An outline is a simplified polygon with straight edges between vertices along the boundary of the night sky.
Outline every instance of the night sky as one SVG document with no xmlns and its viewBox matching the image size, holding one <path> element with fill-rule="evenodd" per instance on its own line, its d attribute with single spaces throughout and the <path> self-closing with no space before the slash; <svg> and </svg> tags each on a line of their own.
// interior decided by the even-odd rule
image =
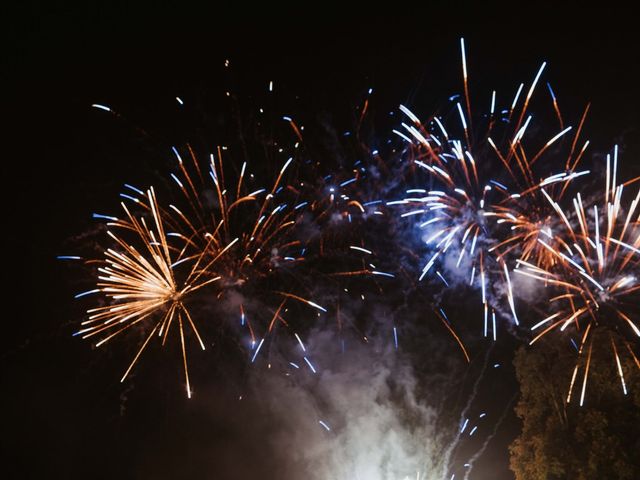
<svg viewBox="0 0 640 480">
<path fill-rule="evenodd" d="M 522 81 L 529 82 L 542 61 L 548 61 L 546 80 L 552 82 L 563 111 L 576 118 L 588 101 L 593 102 L 586 129 L 596 155 L 619 143 L 626 176 L 640 174 L 640 97 L 637 86 L 640 70 L 636 33 L 624 11 L 560 12 L 527 3 L 531 15 L 506 13 L 516 7 L 489 9 L 435 6 L 422 13 L 400 15 L 401 4 L 390 6 L 391 11 L 355 16 L 338 11 L 309 13 L 302 4 L 276 12 L 243 12 L 225 7 L 207 12 L 183 8 L 46 7 L 35 4 L 9 15 L 3 74 L 10 81 L 3 94 L 6 139 L 4 143 L 4 189 L 5 285 L 1 358 L 2 449 L 4 478 L 139 478 L 296 479 L 315 464 L 299 456 L 323 433 L 316 420 L 341 405 L 366 405 L 368 396 L 385 398 L 376 402 L 380 416 L 388 414 L 381 370 L 403 377 L 409 356 L 422 393 L 443 389 L 450 371 L 462 379 L 449 391 L 452 411 L 464 404 L 484 363 L 490 367 L 472 409 L 489 411 L 493 417 L 469 452 L 477 451 L 501 415 L 506 412 L 493 440 L 477 463 L 476 479 L 510 479 L 507 447 L 520 428 L 512 409 L 517 386 L 511 365 L 513 349 L 521 343 L 506 334 L 490 353 L 476 337 L 477 324 L 465 323 L 465 306 L 458 309 L 462 335 L 469 343 L 473 362 L 466 368 L 449 336 L 433 321 L 411 332 L 404 360 L 395 360 L 381 339 L 366 345 L 353 341 L 352 357 L 343 364 L 334 359 L 321 330 L 316 330 L 318 358 L 325 352 L 334 383 L 293 386 L 262 365 L 249 366 L 243 354 L 227 346 L 194 355 L 194 399 L 184 398 L 179 356 L 153 350 L 130 381 L 118 383 L 133 349 L 121 345 L 97 350 L 72 335 L 87 305 L 72 300 L 88 283 L 82 272 L 56 260 L 57 255 L 70 253 L 95 226 L 91 213 L 117 211 L 117 196 L 124 182 L 150 183 L 169 170 L 170 146 L 224 131 L 223 95 L 229 88 L 251 106 L 262 103 L 270 80 L 276 88 L 269 107 L 283 116 L 291 112 L 344 131 L 369 87 L 374 89 L 371 104 L 375 135 L 389 136 L 389 113 L 401 102 L 426 115 L 440 108 L 449 96 L 460 91 L 459 37 L 467 39 L 471 89 L 489 99 L 491 89 L 511 92 Z M 89 106 L 93 103 L 108 104 L 127 118 L 122 122 Z M 184 98 L 192 113 L 180 114 L 174 97 Z M 383 317 L 389 307 L 380 302 L 371 311 Z M 342 385 L 350 393 L 335 401 Z M 227 58 L 231 63 L 231 74 L 222 67 Z"/>
</svg>

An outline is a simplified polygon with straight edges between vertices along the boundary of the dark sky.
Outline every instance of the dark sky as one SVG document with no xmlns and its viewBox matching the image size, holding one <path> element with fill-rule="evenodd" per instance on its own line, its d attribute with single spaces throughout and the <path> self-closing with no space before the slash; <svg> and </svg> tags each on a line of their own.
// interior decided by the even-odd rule
<svg viewBox="0 0 640 480">
<path fill-rule="evenodd" d="M 547 73 L 564 110 L 577 114 L 588 100 L 593 103 L 588 130 L 596 151 L 607 151 L 615 141 L 621 145 L 627 170 L 637 172 L 640 152 L 639 59 L 629 13 L 612 7 L 588 13 L 581 9 L 558 11 L 530 2 L 520 13 L 514 4 L 499 8 L 435 5 L 418 14 L 402 4 L 390 4 L 388 12 L 369 12 L 356 16 L 336 10 L 312 12 L 301 3 L 277 12 L 242 12 L 240 7 L 197 12 L 191 8 L 42 6 L 36 3 L 7 15 L 3 77 L 9 80 L 3 95 L 6 139 L 4 143 L 4 238 L 8 238 L 3 283 L 11 285 L 5 296 L 2 339 L 2 454 L 6 456 L 3 478 L 115 478 L 280 478 L 271 461 L 274 442 L 246 440 L 252 436 L 286 432 L 268 418 L 262 399 L 254 398 L 240 408 L 235 401 L 248 374 L 244 365 L 227 366 L 212 373 L 199 398 L 189 403 L 176 386 L 176 364 L 162 359 L 125 387 L 118 384 L 121 355 L 95 351 L 71 335 L 83 312 L 71 299 L 79 287 L 75 272 L 54 261 L 74 237 L 91 227 L 90 212 L 110 209 L 121 184 L 140 173 L 162 155 L 147 152 L 144 168 L 134 163 L 141 150 L 134 128 L 150 128 L 165 146 L 188 139 L 188 128 L 172 113 L 177 95 L 197 104 L 231 86 L 248 97 L 261 95 L 272 79 L 285 104 L 298 95 L 307 111 L 323 111 L 339 126 L 368 88 L 374 87 L 375 111 L 382 115 L 404 102 L 427 113 L 459 89 L 459 36 L 466 37 L 472 88 L 482 92 L 510 89 L 531 77 L 543 59 L 549 63 Z M 484 478 L 509 478 L 506 447 L 518 421 L 508 418 L 504 434 L 489 457 L 496 476 Z M 102 102 L 126 113 L 133 126 L 113 126 L 112 120 L 88 107 Z M 507 373 L 495 381 L 506 397 L 513 391 L 513 378 Z M 234 79 L 221 76 L 223 60 L 232 60 Z"/>
</svg>

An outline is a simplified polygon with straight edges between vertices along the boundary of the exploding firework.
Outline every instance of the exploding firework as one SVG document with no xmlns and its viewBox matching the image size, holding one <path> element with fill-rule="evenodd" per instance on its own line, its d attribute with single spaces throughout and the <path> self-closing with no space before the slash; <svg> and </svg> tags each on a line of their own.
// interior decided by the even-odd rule
<svg viewBox="0 0 640 480">
<path fill-rule="evenodd" d="M 187 301 L 195 301 L 217 321 L 199 322 L 199 329 L 228 328 L 230 323 L 244 331 L 242 345 L 249 349 L 252 363 L 269 345 L 268 340 L 280 326 L 291 327 L 286 317 L 293 303 L 312 307 L 320 315 L 328 310 L 309 298 L 319 289 L 318 280 L 323 277 L 343 291 L 341 279 L 366 276 L 394 277 L 373 265 L 374 252 L 366 247 L 359 233 L 365 217 L 365 207 L 359 200 L 360 182 L 367 172 L 361 161 L 338 170 L 339 174 L 318 175 L 324 165 L 308 160 L 301 151 L 303 129 L 291 117 L 284 117 L 296 139 L 288 159 L 283 147 L 277 150 L 283 160 L 268 188 L 262 188 L 248 168 L 248 163 L 233 161 L 231 150 L 220 146 L 203 162 L 190 144 L 180 149 L 171 147 L 176 161 L 166 194 L 174 201 L 163 206 L 158 203 L 154 189 L 147 192 L 126 183 L 121 198 L 141 213 L 137 218 L 123 202 L 127 220 L 101 215 L 96 215 L 126 233 L 134 232 L 148 259 L 109 230 L 108 235 L 117 244 L 105 251 L 107 264 L 127 253 L 139 264 L 135 297 L 118 295 L 127 291 L 131 279 L 113 275 L 108 286 L 100 282 L 91 293 L 103 293 L 109 305 L 89 310 L 90 317 L 79 333 L 84 339 L 107 334 L 98 346 L 117 335 L 111 335 L 113 327 L 126 323 L 116 333 L 124 332 L 134 325 L 150 332 L 122 379 L 129 373 L 156 332 L 164 345 L 171 325 L 179 323 L 187 391 L 190 396 L 184 325 L 189 325 L 202 349 L 205 345 L 194 320 L 199 319 L 187 310 Z M 335 307 L 338 327 L 342 327 L 339 298 Z M 95 104 L 95 108 L 120 116 L 107 106 Z M 176 269 L 187 273 L 176 282 Z M 145 227 L 151 215 L 155 229 Z M 304 344 L 296 332 L 295 336 L 304 352 Z M 293 311 L 305 317 L 309 313 Z M 350 262 L 354 268 L 343 269 Z"/>
<path fill-rule="evenodd" d="M 506 296 L 514 323 L 519 324 L 510 274 L 511 258 L 534 259 L 545 265 L 550 256 L 537 242 L 537 237 L 548 233 L 551 215 L 546 197 L 561 198 L 572 180 L 590 172 L 575 170 L 589 142 L 580 149 L 576 147 L 586 114 L 582 118 L 574 136 L 569 153 L 564 158 L 565 170 L 558 174 L 536 173 L 553 146 L 572 131 L 572 127 L 565 127 L 554 94 L 549 86 L 561 130 L 531 152 L 526 143 L 536 144 L 536 135 L 527 143 L 533 118 L 529 111 L 530 102 L 545 66 L 540 67 L 523 101 L 519 102 L 525 84 L 520 84 L 509 107 L 498 112 L 495 90 L 492 94 L 489 112 L 479 118 L 472 117 L 469 91 L 464 40 L 461 40 L 464 98 L 455 104 L 456 122 L 451 125 L 446 119 L 434 116 L 425 124 L 404 105 L 399 108 L 410 119 L 394 132 L 407 142 L 410 164 L 427 173 L 429 186 L 425 188 L 413 188 L 405 191 L 406 197 L 388 204 L 405 206 L 406 210 L 401 216 L 416 219 L 423 243 L 430 252 L 419 277 L 421 281 L 432 271 L 447 287 L 461 279 L 470 286 L 480 288 L 484 314 L 484 336 L 492 329 L 495 340 L 497 302 Z M 501 230 L 510 226 L 508 237 L 502 240 Z M 554 167 L 558 162 L 554 151 Z"/>
<path fill-rule="evenodd" d="M 179 332 L 187 394 L 191 396 L 185 340 L 185 328 L 190 328 L 203 351 L 205 346 L 187 307 L 188 299 L 197 291 L 221 278 L 203 274 L 202 263 L 205 253 L 192 249 L 194 245 L 189 238 L 177 233 L 167 233 L 154 190 L 150 188 L 146 193 L 142 192 L 136 202 L 152 218 L 150 226 L 145 217 L 132 214 L 126 204 L 122 202 L 125 218 L 108 217 L 108 235 L 115 243 L 114 247 L 106 249 L 98 271 L 98 282 L 94 290 L 78 295 L 77 297 L 99 292 L 109 300 L 109 305 L 88 309 L 88 319 L 82 322 L 82 327 L 76 334 L 85 338 L 101 338 L 96 345 L 104 344 L 135 326 L 139 327 L 145 332 L 146 338 L 121 379 L 125 379 L 156 332 L 164 346 L 172 326 Z"/>
<path fill-rule="evenodd" d="M 640 290 L 638 271 L 640 264 L 640 217 L 638 209 L 640 190 L 626 207 L 623 201 L 624 187 L 634 183 L 638 178 L 619 185 L 616 180 L 618 157 L 617 146 L 612 157 L 607 155 L 606 184 L 602 198 L 583 199 L 579 192 L 573 200 L 571 210 L 564 209 L 548 196 L 548 201 L 556 213 L 560 228 L 550 233 L 548 240 L 540 238 L 536 241 L 554 257 L 551 267 L 547 268 L 520 260 L 517 272 L 545 283 L 558 293 L 548 300 L 553 313 L 532 327 L 533 332 L 543 328 L 532 340 L 531 344 L 554 330 L 564 331 L 571 327 L 579 335 L 578 360 L 573 372 L 566 401 L 571 402 L 573 388 L 581 366 L 583 370 L 580 406 L 584 401 L 593 347 L 603 343 L 595 340 L 608 333 L 615 333 L 622 346 L 617 345 L 613 335 L 609 335 L 617 372 L 625 395 L 627 391 L 620 356 L 621 352 L 628 352 L 638 369 L 640 364 L 633 345 L 640 336 L 639 320 Z"/>
<path fill-rule="evenodd" d="M 295 238 L 294 229 L 307 202 L 299 201 L 299 192 L 293 185 L 285 183 L 284 176 L 293 161 L 292 157 L 286 160 L 270 188 L 261 188 L 244 194 L 247 163 L 242 164 L 234 186 L 228 189 L 225 179 L 224 149 L 219 148 L 216 155 L 210 155 L 207 176 L 201 172 L 200 165 L 193 151 L 189 148 L 189 156 L 196 174 L 191 174 L 178 152 L 174 149 L 178 162 L 179 174 L 171 174 L 187 202 L 190 210 L 186 213 L 174 206 L 169 206 L 187 227 L 193 237 L 197 238 L 206 259 L 204 269 L 214 276 L 221 276 L 223 287 L 242 289 L 256 286 L 257 281 L 272 283 L 265 291 L 279 299 L 279 304 L 269 322 L 265 332 L 271 332 L 278 321 L 286 323 L 279 314 L 288 299 L 294 299 L 322 311 L 327 311 L 319 305 L 288 289 L 289 285 L 296 282 L 294 268 L 305 260 L 306 247 L 300 239 Z M 242 323 L 247 325 L 251 334 L 252 342 L 256 341 L 256 328 L 244 315 L 245 307 L 240 303 Z"/>
<path fill-rule="evenodd" d="M 256 359 L 266 338 L 280 324 L 289 326 L 284 317 L 289 301 L 300 303 L 326 313 L 325 308 L 309 299 L 300 290 L 303 283 L 297 276 L 296 267 L 304 262 L 306 246 L 293 234 L 307 202 L 299 201 L 300 191 L 283 180 L 294 158 L 285 161 L 270 188 L 259 188 L 249 193 L 245 185 L 247 164 L 243 163 L 231 188 L 225 180 L 224 148 L 218 148 L 216 154 L 210 155 L 207 169 L 203 170 L 193 150 L 189 147 L 189 166 L 174 147 L 178 171 L 170 175 L 179 192 L 178 201 L 163 209 L 152 187 L 146 192 L 127 184 L 122 197 L 141 213 L 137 215 L 123 202 L 125 218 L 95 215 L 107 221 L 107 233 L 114 246 L 105 250 L 96 288 L 79 296 L 102 293 L 109 304 L 88 310 L 89 317 L 76 334 L 88 339 L 101 338 L 96 345 L 101 345 L 137 325 L 147 336 L 121 380 L 126 378 L 155 333 L 165 345 L 171 327 L 178 325 L 187 393 L 191 397 L 187 357 L 187 328 L 194 334 L 201 349 L 206 347 L 187 304 L 197 295 L 198 300 L 219 307 L 223 317 L 219 325 L 206 325 L 209 329 L 227 325 L 229 310 L 235 309 L 241 327 L 248 331 L 252 362 Z"/>
<path fill-rule="evenodd" d="M 520 142 L 512 152 L 518 166 L 526 167 L 521 171 L 524 181 L 518 184 L 519 193 L 512 193 L 490 207 L 497 224 L 502 224 L 509 229 L 507 233 L 499 235 L 500 242 L 489 248 L 489 252 L 497 255 L 512 264 L 512 258 L 530 262 L 545 268 L 555 264 L 555 257 L 537 241 L 540 237 L 550 242 L 552 232 L 559 224 L 552 204 L 561 200 L 565 195 L 574 179 L 590 174 L 589 170 L 576 170 L 589 144 L 587 139 L 578 150 L 578 142 L 589 108 L 588 104 L 583 114 L 568 152 L 563 160 L 561 153 L 556 150 L 551 156 L 555 164 L 564 161 L 564 171 L 535 180 L 533 170 L 534 165 L 551 146 L 563 136 L 570 133 L 571 127 L 566 128 L 545 143 L 543 147 L 529 160 Z M 557 102 L 552 92 L 554 103 L 557 109 Z"/>
</svg>

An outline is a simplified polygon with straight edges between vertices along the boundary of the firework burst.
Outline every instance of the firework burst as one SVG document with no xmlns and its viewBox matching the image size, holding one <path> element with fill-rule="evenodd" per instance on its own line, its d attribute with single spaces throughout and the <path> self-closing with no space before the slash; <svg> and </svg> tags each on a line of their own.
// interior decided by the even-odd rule
<svg viewBox="0 0 640 480">
<path fill-rule="evenodd" d="M 521 103 L 524 84 L 520 84 L 508 109 L 497 110 L 496 91 L 492 92 L 489 112 L 477 119 L 472 116 L 466 63 L 465 40 L 461 40 L 464 98 L 456 100 L 453 122 L 434 115 L 426 124 L 405 106 L 399 107 L 409 120 L 395 133 L 407 142 L 410 164 L 427 173 L 430 187 L 407 189 L 405 197 L 388 204 L 405 206 L 406 210 L 401 216 L 416 219 L 423 242 L 429 250 L 428 260 L 423 266 L 419 280 L 433 272 L 447 286 L 463 277 L 469 286 L 480 286 L 484 315 L 484 336 L 488 335 L 490 321 L 495 339 L 495 317 L 499 299 L 506 297 L 513 322 L 518 324 L 510 272 L 513 257 L 526 260 L 534 258 L 543 264 L 550 258 L 547 251 L 539 246 L 537 238 L 548 233 L 551 215 L 546 197 L 562 198 L 572 180 L 590 172 L 575 170 L 589 142 L 580 149 L 575 148 L 587 113 L 582 118 L 574 136 L 570 151 L 564 158 L 565 171 L 554 175 L 536 175 L 535 171 L 555 144 L 572 131 L 572 127 L 565 127 L 555 97 L 550 89 L 561 130 L 533 149 L 526 145 L 533 122 L 529 109 L 530 102 L 545 67 L 543 62 Z M 506 239 L 501 233 L 504 228 L 510 228 Z M 534 135 L 528 143 L 536 144 Z"/>
<path fill-rule="evenodd" d="M 556 213 L 560 227 L 550 235 L 550 241 L 540 238 L 536 241 L 554 257 L 551 267 L 547 268 L 520 260 L 517 273 L 545 283 L 558 293 L 549 300 L 553 313 L 532 327 L 533 332 L 542 329 L 532 340 L 531 344 L 554 330 L 564 331 L 571 328 L 579 335 L 578 358 L 571 380 L 566 402 L 571 402 L 574 385 L 581 366 L 583 371 L 580 405 L 584 403 L 587 382 L 595 338 L 614 331 L 624 344 L 620 349 L 610 334 L 612 351 L 623 392 L 628 393 L 619 354 L 628 351 L 636 366 L 640 367 L 634 346 L 640 336 L 639 320 L 640 290 L 638 271 L 640 264 L 640 217 L 638 209 L 640 190 L 626 207 L 623 202 L 624 188 L 638 180 L 634 179 L 622 184 L 617 184 L 617 146 L 612 157 L 607 155 L 606 182 L 603 198 L 584 201 L 580 193 L 572 200 L 572 210 L 565 210 L 548 196 L 549 202 Z"/>
<path fill-rule="evenodd" d="M 269 188 L 258 188 L 248 193 L 247 182 L 247 162 L 236 172 L 225 171 L 224 148 L 217 148 L 204 170 L 191 147 L 187 145 L 188 159 L 184 161 L 177 148 L 173 149 L 177 162 L 177 172 L 171 174 L 172 181 L 178 188 L 177 201 L 164 208 L 158 201 L 154 188 L 144 191 L 126 183 L 121 205 L 125 213 L 124 219 L 102 215 L 94 216 L 107 221 L 107 233 L 113 245 L 105 250 L 103 261 L 89 260 L 89 264 L 99 263 L 97 288 L 79 295 L 103 294 L 108 304 L 88 310 L 88 318 L 76 334 L 87 339 L 99 338 L 98 346 L 135 327 L 145 333 L 145 339 L 121 380 L 126 378 L 153 337 L 157 335 L 164 346 L 171 330 L 179 332 L 187 394 L 191 396 L 187 356 L 188 332 L 193 333 L 201 349 L 206 348 L 202 335 L 187 307 L 194 297 L 220 312 L 223 318 L 216 325 L 206 324 L 207 329 L 228 325 L 229 310 L 235 310 L 241 327 L 248 331 L 252 362 L 256 359 L 266 338 L 279 324 L 289 326 L 284 317 L 289 301 L 304 304 L 320 313 L 328 311 L 301 292 L 305 287 L 295 268 L 305 261 L 306 246 L 297 238 L 295 229 L 308 202 L 300 201 L 300 190 L 284 180 L 294 158 L 286 159 Z M 231 187 L 225 179 L 225 174 L 236 177 Z M 124 201 L 132 205 L 140 214 L 134 214 Z"/>
<path fill-rule="evenodd" d="M 197 290 L 220 279 L 220 277 L 203 276 L 201 268 L 203 253 L 191 253 L 193 244 L 189 239 L 180 234 L 166 232 L 163 219 L 153 187 L 135 201 L 147 213 L 151 214 L 152 224 L 148 225 L 146 217 L 133 215 L 125 204 L 121 203 L 126 218 L 109 218 L 107 235 L 115 242 L 115 247 L 104 250 L 104 258 L 99 268 L 96 289 L 79 296 L 91 293 L 101 293 L 110 301 L 108 305 L 87 310 L 88 319 L 82 322 L 82 327 L 76 334 L 85 338 L 101 338 L 96 345 L 100 346 L 135 326 L 140 326 L 147 336 L 121 380 L 125 379 L 156 332 L 164 346 L 172 326 L 177 325 L 181 346 L 187 395 L 191 396 L 185 340 L 185 328 L 190 328 L 203 351 L 205 346 L 187 307 L 187 301 Z M 185 267 L 189 262 L 192 266 L 183 272 L 180 265 Z"/>
<path fill-rule="evenodd" d="M 519 191 L 508 195 L 491 206 L 492 212 L 497 224 L 503 224 L 509 231 L 505 234 L 499 234 L 500 241 L 488 250 L 512 263 L 512 258 L 531 262 L 543 267 L 549 267 L 555 264 L 555 257 L 537 240 L 541 238 L 551 242 L 552 237 L 551 232 L 559 225 L 553 205 L 564 197 L 575 179 L 589 174 L 590 170 L 577 170 L 590 142 L 586 140 L 579 149 L 578 143 L 589 108 L 587 104 L 567 153 L 563 153 L 558 149 L 550 156 L 554 164 L 564 162 L 564 171 L 540 178 L 534 177 L 534 165 L 543 155 L 548 150 L 565 135 L 570 135 L 572 128 L 568 126 L 550 139 L 532 156 L 528 156 L 519 139 L 516 148 L 509 147 L 518 167 L 521 179 L 516 178 L 510 171 Z M 557 100 L 549 87 L 561 126 L 562 120 L 557 105 Z M 496 153 L 506 166 L 506 157 L 496 149 Z M 491 147 L 496 148 L 493 142 Z"/>
</svg>

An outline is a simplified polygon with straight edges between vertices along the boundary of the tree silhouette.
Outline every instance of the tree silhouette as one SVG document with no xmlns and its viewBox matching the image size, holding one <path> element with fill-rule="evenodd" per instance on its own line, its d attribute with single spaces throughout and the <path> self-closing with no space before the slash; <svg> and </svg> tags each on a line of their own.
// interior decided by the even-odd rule
<svg viewBox="0 0 640 480">
<path fill-rule="evenodd" d="M 583 405 L 580 407 L 584 369 L 584 358 L 578 357 L 575 350 L 567 340 L 554 337 L 539 342 L 533 347 L 520 347 L 514 359 L 517 378 L 520 384 L 520 398 L 515 408 L 516 414 L 522 421 L 522 433 L 510 446 L 510 465 L 518 480 L 544 480 L 567 479 L 576 480 L 599 479 L 640 479 L 640 372 L 632 355 L 620 356 L 628 393 L 624 395 L 611 345 L 612 340 L 628 351 L 621 338 L 603 329 L 596 334 Z M 566 402 L 570 381 L 577 360 L 581 362 L 570 403 Z"/>
</svg>

